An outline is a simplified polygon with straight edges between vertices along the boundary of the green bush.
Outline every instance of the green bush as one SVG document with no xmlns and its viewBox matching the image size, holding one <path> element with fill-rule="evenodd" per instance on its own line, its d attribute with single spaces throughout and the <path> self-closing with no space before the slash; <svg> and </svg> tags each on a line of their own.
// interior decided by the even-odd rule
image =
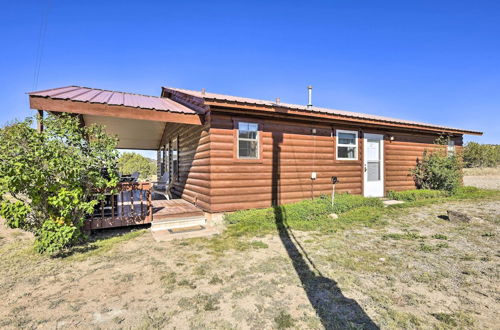
<svg viewBox="0 0 500 330">
<path fill-rule="evenodd" d="M 50 115 L 44 121 L 44 131 L 40 132 L 33 128 L 33 118 L 28 118 L 22 122 L 17 122 L 0 129 L 0 216 L 6 219 L 6 224 L 11 227 L 24 229 L 34 233 L 36 240 L 35 246 L 38 252 L 54 253 L 79 241 L 83 236 L 81 231 L 85 216 L 92 212 L 99 199 L 104 198 L 103 191 L 107 188 L 114 188 L 118 180 L 116 166 L 116 139 L 106 135 L 103 127 L 97 126 L 81 127 L 77 117 L 66 115 L 54 116 Z"/>
<path fill-rule="evenodd" d="M 126 174 L 131 174 L 135 172 L 140 172 L 140 179 L 147 180 L 156 174 L 156 162 L 139 154 L 131 152 L 124 152 L 118 160 L 118 168 L 121 173 Z"/>
<path fill-rule="evenodd" d="M 369 211 L 377 208 L 382 209 L 383 205 L 382 201 L 377 198 L 367 198 L 359 195 L 341 194 L 336 195 L 333 207 L 329 196 L 323 196 L 310 200 L 306 200 L 294 203 L 263 209 L 256 209 L 237 211 L 233 213 L 226 214 L 225 219 L 228 224 L 235 225 L 231 227 L 232 232 L 238 235 L 250 232 L 254 233 L 265 232 L 276 229 L 278 224 L 285 224 L 296 229 L 305 230 L 312 230 L 319 229 L 319 223 L 331 224 L 333 220 L 329 216 L 332 212 L 341 216 L 336 220 L 355 221 L 356 217 L 360 217 L 363 210 L 359 213 L 347 214 L 350 210 L 366 207 L 363 211 Z"/>
<path fill-rule="evenodd" d="M 470 142 L 465 145 L 463 152 L 463 159 L 465 167 L 494 167 L 500 164 L 500 145 L 495 145 L 481 144 L 474 142 Z"/>
<path fill-rule="evenodd" d="M 412 172 L 417 188 L 423 189 L 454 191 L 462 184 L 462 166 L 461 157 L 458 155 L 448 155 L 442 150 L 439 150 L 431 152 L 425 151 L 422 159 L 411 172 Z"/>
<path fill-rule="evenodd" d="M 446 197 L 450 195 L 447 191 L 436 190 L 424 189 L 416 189 L 414 190 L 409 190 L 396 192 L 394 191 L 388 191 L 387 197 L 391 199 L 405 201 L 414 201 L 426 199 Z"/>
<path fill-rule="evenodd" d="M 42 224 L 42 228 L 36 233 L 37 239 L 35 242 L 35 250 L 40 253 L 54 254 L 60 251 L 68 245 L 68 243 L 83 237 L 78 227 L 74 225 L 69 225 L 62 223 L 62 224 L 52 220 L 47 220 Z"/>
</svg>

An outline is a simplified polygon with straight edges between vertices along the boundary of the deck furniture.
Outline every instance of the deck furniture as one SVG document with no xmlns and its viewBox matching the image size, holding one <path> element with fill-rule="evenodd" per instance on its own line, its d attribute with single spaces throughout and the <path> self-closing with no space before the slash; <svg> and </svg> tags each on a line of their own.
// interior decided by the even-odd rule
<svg viewBox="0 0 500 330">
<path fill-rule="evenodd" d="M 153 186 L 152 187 L 152 192 L 155 193 L 165 196 L 167 200 L 171 200 L 173 198 L 171 192 L 172 187 L 175 180 L 170 180 L 170 176 L 168 172 L 165 172 L 160 178 L 160 180 L 156 182 L 152 182 Z"/>
</svg>

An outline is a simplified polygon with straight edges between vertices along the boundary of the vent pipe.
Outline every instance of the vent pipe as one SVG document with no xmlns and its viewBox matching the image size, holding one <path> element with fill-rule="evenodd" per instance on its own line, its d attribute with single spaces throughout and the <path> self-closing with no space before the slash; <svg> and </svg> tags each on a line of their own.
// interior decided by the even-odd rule
<svg viewBox="0 0 500 330">
<path fill-rule="evenodd" d="M 312 108 L 312 86 L 310 85 L 306 88 L 308 88 L 308 100 L 307 109 Z"/>
<path fill-rule="evenodd" d="M 280 103 L 280 98 L 278 97 L 277 96 L 276 101 L 275 103 L 279 105 Z"/>
</svg>

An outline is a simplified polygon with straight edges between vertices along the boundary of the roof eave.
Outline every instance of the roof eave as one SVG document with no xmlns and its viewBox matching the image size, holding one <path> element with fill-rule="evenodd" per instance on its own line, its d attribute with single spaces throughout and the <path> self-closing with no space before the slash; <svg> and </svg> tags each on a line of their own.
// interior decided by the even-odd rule
<svg viewBox="0 0 500 330">
<path fill-rule="evenodd" d="M 260 111 L 274 112 L 282 114 L 291 113 L 310 119 L 311 117 L 318 118 L 322 118 L 329 117 L 333 120 L 345 120 L 356 123 L 370 124 L 382 126 L 389 126 L 397 128 L 410 128 L 424 130 L 436 133 L 446 133 L 459 134 L 476 135 L 481 136 L 484 132 L 456 129 L 441 127 L 411 124 L 406 123 L 402 124 L 395 122 L 370 119 L 363 119 L 352 116 L 345 116 L 337 114 L 330 114 L 321 112 L 314 112 L 297 109 L 291 109 L 287 107 L 282 107 L 277 104 L 273 106 L 261 105 L 256 105 L 252 103 L 242 102 L 227 102 L 229 101 L 222 102 L 215 98 L 206 97 L 204 99 L 206 104 L 210 106 L 210 107 L 215 106 L 231 108 L 235 110 L 246 110 L 241 108 L 243 106 L 252 108 L 253 110 Z"/>
</svg>

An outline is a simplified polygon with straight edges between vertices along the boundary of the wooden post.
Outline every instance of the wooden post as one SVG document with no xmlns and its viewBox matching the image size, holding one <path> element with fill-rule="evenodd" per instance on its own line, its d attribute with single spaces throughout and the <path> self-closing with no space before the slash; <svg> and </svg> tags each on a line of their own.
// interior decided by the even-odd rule
<svg viewBox="0 0 500 330">
<path fill-rule="evenodd" d="M 40 133 L 43 132 L 43 122 L 44 114 L 43 110 L 38 110 L 37 122 L 38 126 L 38 130 Z"/>
</svg>

